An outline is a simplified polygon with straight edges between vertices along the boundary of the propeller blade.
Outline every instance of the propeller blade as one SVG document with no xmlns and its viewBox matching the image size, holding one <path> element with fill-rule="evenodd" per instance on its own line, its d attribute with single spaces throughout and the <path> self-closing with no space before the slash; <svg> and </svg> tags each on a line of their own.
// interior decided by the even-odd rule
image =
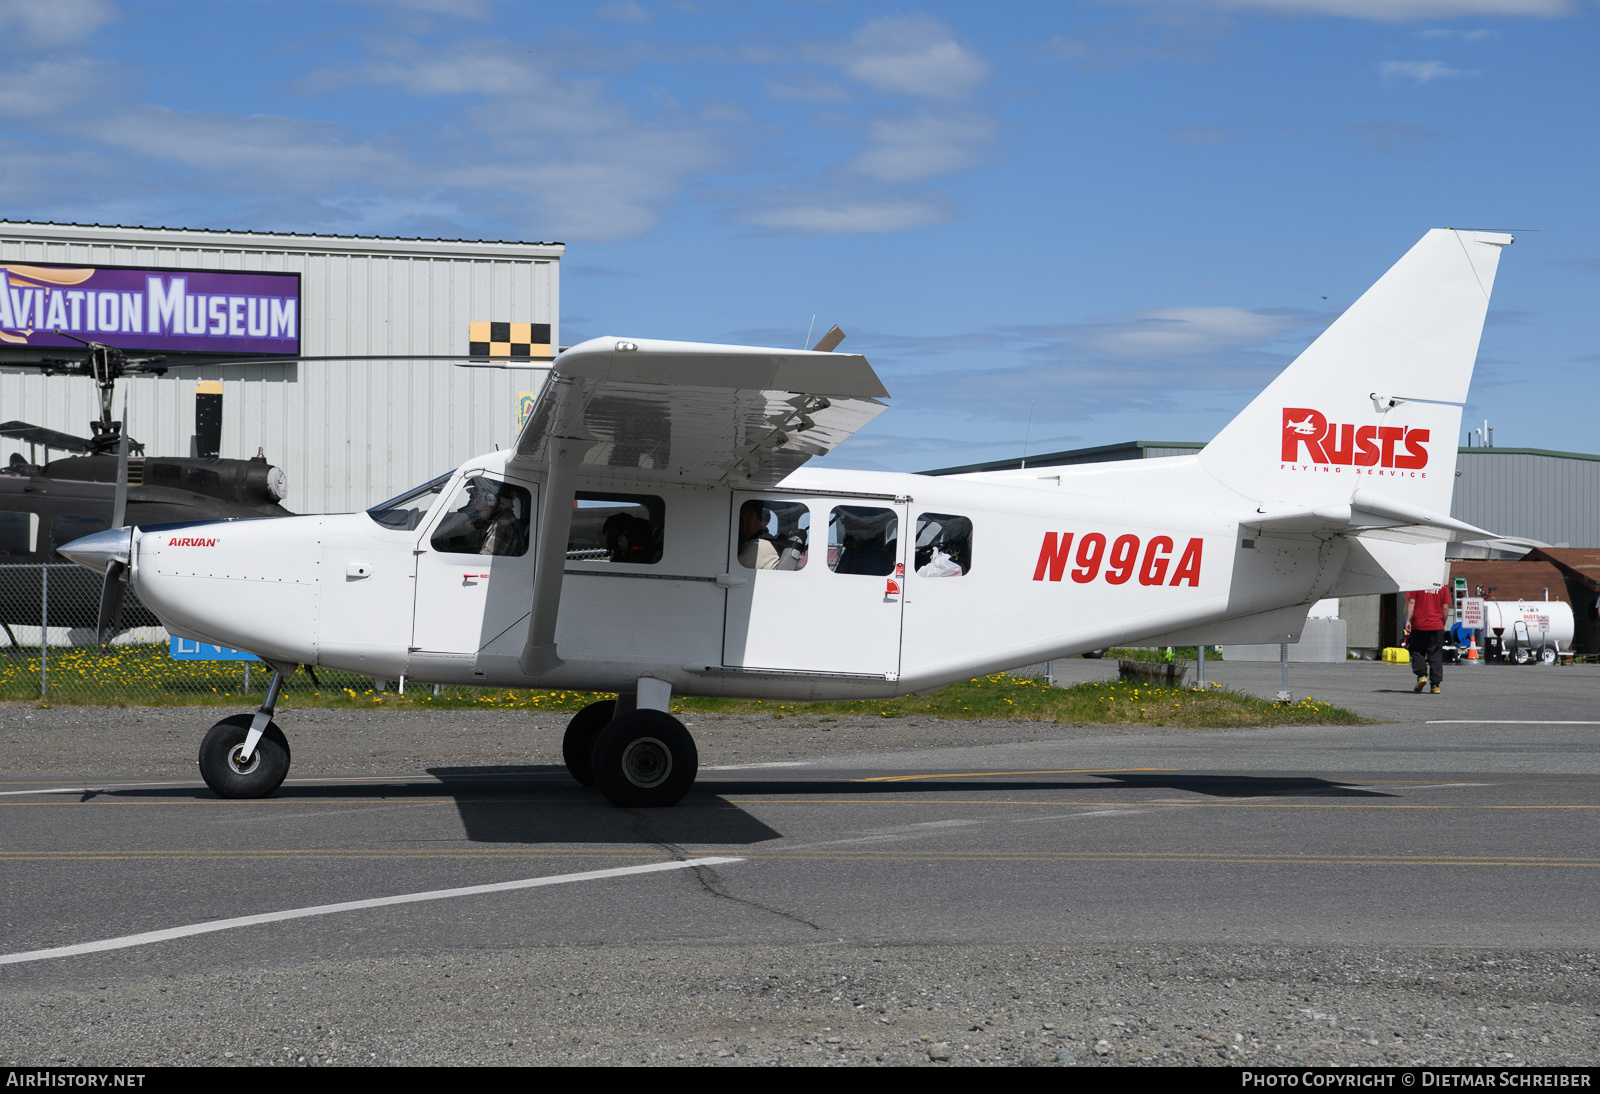
<svg viewBox="0 0 1600 1094">
<path fill-rule="evenodd" d="M 128 489 L 129 440 L 128 429 L 127 398 L 125 394 L 118 449 L 117 472 L 111 528 L 119 528 L 125 525 Z"/>
<path fill-rule="evenodd" d="M 830 352 L 834 350 L 846 336 L 844 331 L 835 323 L 813 347 L 813 351 Z"/>
<path fill-rule="evenodd" d="M 123 579 L 128 567 L 120 558 L 109 561 L 105 574 L 99 608 L 97 630 L 99 645 L 106 646 L 119 628 L 123 601 L 126 591 L 126 584 Z"/>
</svg>

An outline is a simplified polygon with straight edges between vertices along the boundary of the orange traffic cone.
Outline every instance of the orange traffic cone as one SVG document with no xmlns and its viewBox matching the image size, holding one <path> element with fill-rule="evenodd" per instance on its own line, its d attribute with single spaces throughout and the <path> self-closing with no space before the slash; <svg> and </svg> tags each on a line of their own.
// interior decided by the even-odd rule
<svg viewBox="0 0 1600 1094">
<path fill-rule="evenodd" d="M 1475 636 L 1469 636 L 1469 645 L 1466 659 L 1470 662 L 1477 662 L 1479 659 L 1479 653 L 1475 643 Z"/>
</svg>

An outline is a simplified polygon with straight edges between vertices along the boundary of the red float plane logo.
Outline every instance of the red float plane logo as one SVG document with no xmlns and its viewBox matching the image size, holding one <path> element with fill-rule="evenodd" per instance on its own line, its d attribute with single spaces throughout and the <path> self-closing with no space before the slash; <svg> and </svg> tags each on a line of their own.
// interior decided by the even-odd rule
<svg viewBox="0 0 1600 1094">
<path fill-rule="evenodd" d="M 1417 470 L 1427 467 L 1429 456 L 1427 446 L 1431 430 L 1401 426 L 1330 423 L 1322 412 L 1308 408 L 1283 408 L 1282 462 Z"/>
<path fill-rule="evenodd" d="M 216 538 L 173 537 L 168 540 L 167 547 L 214 547 L 217 542 Z"/>
</svg>

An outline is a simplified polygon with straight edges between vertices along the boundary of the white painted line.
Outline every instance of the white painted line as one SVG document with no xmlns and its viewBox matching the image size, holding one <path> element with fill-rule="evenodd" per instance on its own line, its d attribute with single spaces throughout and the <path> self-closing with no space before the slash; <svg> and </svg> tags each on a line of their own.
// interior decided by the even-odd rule
<svg viewBox="0 0 1600 1094">
<path fill-rule="evenodd" d="M 52 788 L 48 789 L 42 789 L 0 792 L 0 796 L 11 796 L 41 794 L 90 793 L 98 793 L 102 791 L 87 788 Z"/>
<path fill-rule="evenodd" d="M 771 762 L 754 763 L 737 765 L 728 765 L 701 767 L 700 771 L 727 771 L 766 768 L 810 766 L 811 761 L 777 761 Z"/>
<path fill-rule="evenodd" d="M 1581 720 L 1569 721 L 1547 720 L 1528 720 L 1524 719 L 1510 720 L 1479 720 L 1458 719 L 1454 720 L 1430 720 L 1424 724 L 1485 724 L 1508 725 L 1600 725 L 1600 720 Z"/>
<path fill-rule="evenodd" d="M 178 927 L 91 942 L 18 953 L 0 955 L 0 965 L 22 963 L 119 949 L 237 928 L 309 917 L 395 905 L 488 894 L 555 885 L 743 861 L 735 857 L 707 857 L 583 872 L 346 902 L 273 912 Z"/>
</svg>

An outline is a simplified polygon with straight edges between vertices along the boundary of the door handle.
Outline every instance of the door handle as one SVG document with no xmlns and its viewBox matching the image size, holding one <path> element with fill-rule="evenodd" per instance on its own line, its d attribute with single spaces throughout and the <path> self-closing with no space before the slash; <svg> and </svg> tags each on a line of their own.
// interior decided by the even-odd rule
<svg viewBox="0 0 1600 1094">
<path fill-rule="evenodd" d="M 734 575 L 730 573 L 724 573 L 716 576 L 715 581 L 718 586 L 727 589 L 742 587 L 748 584 L 748 579 Z"/>
</svg>

